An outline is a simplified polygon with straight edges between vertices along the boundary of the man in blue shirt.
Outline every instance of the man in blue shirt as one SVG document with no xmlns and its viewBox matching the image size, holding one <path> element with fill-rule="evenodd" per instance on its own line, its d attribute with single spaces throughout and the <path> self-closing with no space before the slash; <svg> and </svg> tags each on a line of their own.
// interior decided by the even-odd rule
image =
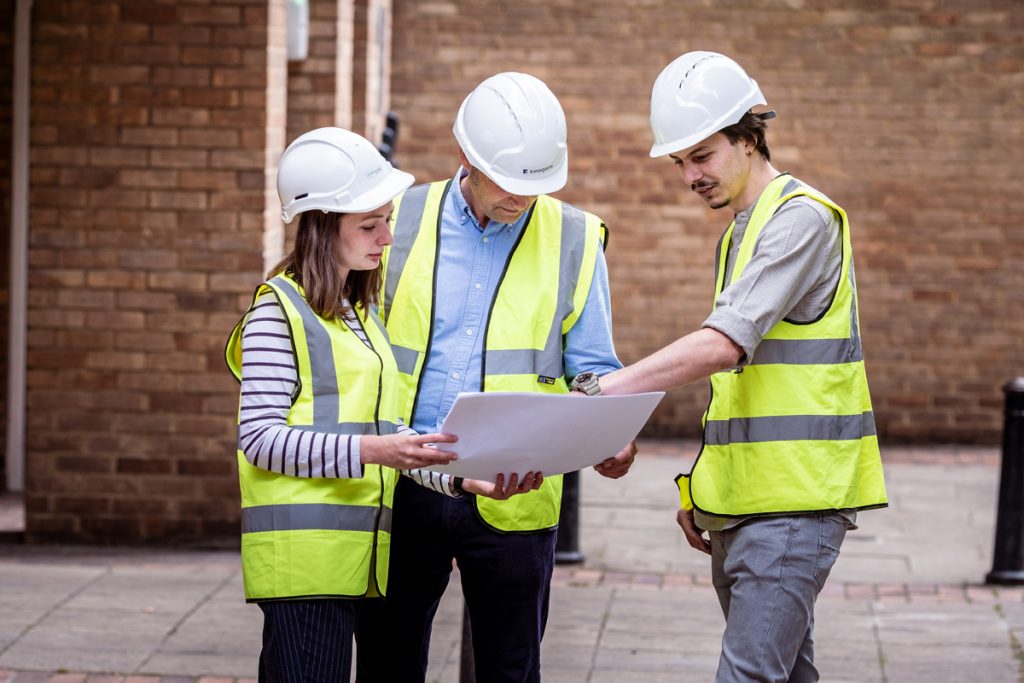
<svg viewBox="0 0 1024 683">
<path fill-rule="evenodd" d="M 569 392 L 568 377 L 602 375 L 621 367 L 613 347 L 607 270 L 602 249 L 607 230 L 598 217 L 547 196 L 565 186 L 568 168 L 565 114 L 553 93 L 540 80 L 522 73 L 502 73 L 485 80 L 464 101 L 453 129 L 460 148 L 461 167 L 451 180 L 409 189 L 395 213 L 395 241 L 387 260 L 383 315 L 411 397 L 406 417 L 416 431 L 436 431 L 459 392 L 494 391 Z M 379 608 L 363 613 L 357 633 L 359 681 L 417 682 L 425 680 L 431 623 L 450 576 L 453 558 L 458 564 L 472 630 L 477 681 L 540 681 L 540 644 L 546 621 L 561 489 L 560 477 L 547 477 L 539 490 L 496 503 L 468 495 L 452 498 L 401 483 L 395 493 L 391 570 L 387 598 Z M 637 451 L 633 444 L 594 468 L 606 477 L 618 478 L 627 472 Z"/>
</svg>

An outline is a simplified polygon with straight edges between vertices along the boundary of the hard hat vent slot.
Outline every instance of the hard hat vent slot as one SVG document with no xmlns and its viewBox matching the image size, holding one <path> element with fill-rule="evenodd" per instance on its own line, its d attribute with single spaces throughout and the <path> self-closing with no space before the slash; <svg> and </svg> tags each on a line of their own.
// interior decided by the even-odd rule
<svg viewBox="0 0 1024 683">
<path fill-rule="evenodd" d="M 685 74 L 680 82 L 680 88 L 682 84 L 699 65 L 707 61 L 714 59 L 718 57 L 718 55 L 709 55 L 695 62 Z"/>
<path fill-rule="evenodd" d="M 300 200 L 305 198 L 308 197 L 309 193 L 305 193 L 301 194 L 294 197 L 294 200 Z"/>
</svg>

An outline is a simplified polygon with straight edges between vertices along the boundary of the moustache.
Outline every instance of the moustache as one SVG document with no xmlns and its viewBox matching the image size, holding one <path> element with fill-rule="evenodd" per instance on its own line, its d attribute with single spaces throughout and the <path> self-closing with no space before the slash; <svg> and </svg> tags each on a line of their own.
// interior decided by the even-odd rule
<svg viewBox="0 0 1024 683">
<path fill-rule="evenodd" d="M 701 180 L 691 184 L 691 190 L 696 191 L 703 189 L 707 187 L 710 187 L 715 184 L 711 181 L 705 180 Z"/>
</svg>

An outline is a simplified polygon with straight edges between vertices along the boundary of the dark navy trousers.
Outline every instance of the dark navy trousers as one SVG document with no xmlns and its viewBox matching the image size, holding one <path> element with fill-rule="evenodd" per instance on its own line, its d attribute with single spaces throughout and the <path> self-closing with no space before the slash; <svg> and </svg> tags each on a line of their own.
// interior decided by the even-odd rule
<svg viewBox="0 0 1024 683">
<path fill-rule="evenodd" d="M 432 621 L 451 574 L 453 560 L 457 562 L 472 629 L 477 683 L 519 683 L 540 681 L 540 644 L 547 620 L 550 584 L 554 564 L 555 530 L 534 533 L 500 533 L 486 526 L 478 517 L 473 495 L 453 499 L 427 489 L 402 476 L 395 493 L 391 556 L 387 596 L 384 600 L 361 601 L 357 608 L 357 683 L 421 683 L 425 680 Z"/>
<path fill-rule="evenodd" d="M 257 603 L 264 614 L 263 645 L 259 661 L 258 679 L 260 683 L 348 683 L 350 679 L 353 635 L 356 623 L 356 605 L 362 600 L 325 599 L 319 600 L 271 601 Z"/>
</svg>

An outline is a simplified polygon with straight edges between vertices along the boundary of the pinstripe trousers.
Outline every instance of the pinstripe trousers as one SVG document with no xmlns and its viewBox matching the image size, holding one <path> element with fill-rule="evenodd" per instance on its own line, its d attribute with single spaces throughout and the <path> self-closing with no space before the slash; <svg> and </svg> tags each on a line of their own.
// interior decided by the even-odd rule
<svg viewBox="0 0 1024 683">
<path fill-rule="evenodd" d="M 336 599 L 268 601 L 258 603 L 264 614 L 264 625 L 258 675 L 259 683 L 347 683 L 350 679 L 356 600 Z"/>
</svg>

